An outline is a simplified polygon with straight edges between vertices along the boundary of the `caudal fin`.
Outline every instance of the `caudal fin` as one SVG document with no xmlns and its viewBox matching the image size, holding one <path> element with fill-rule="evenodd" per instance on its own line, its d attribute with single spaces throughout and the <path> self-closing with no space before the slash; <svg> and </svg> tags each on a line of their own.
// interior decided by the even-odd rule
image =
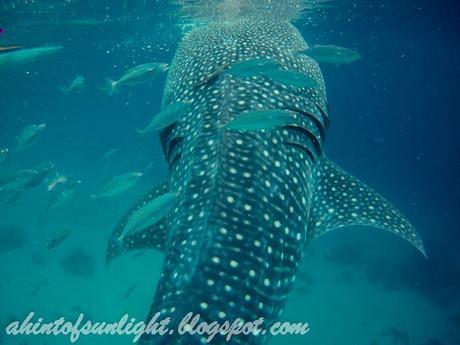
<svg viewBox="0 0 460 345">
<path fill-rule="evenodd" d="M 105 86 L 101 89 L 104 91 L 110 96 L 117 92 L 118 91 L 117 86 L 118 85 L 117 82 L 109 78 L 106 78 L 105 82 Z"/>
<path fill-rule="evenodd" d="M 426 253 L 421 239 L 416 230 L 400 212 L 381 196 L 357 179 L 347 173 L 330 161 L 323 157 L 316 166 L 316 188 L 313 195 L 315 201 L 311 210 L 310 217 L 309 236 L 310 240 L 317 238 L 329 231 L 340 228 L 352 226 L 368 226 L 388 231 L 401 237 L 406 240 L 415 247 L 426 257 Z"/>
<path fill-rule="evenodd" d="M 169 64 L 165 63 L 161 63 L 160 65 L 159 63 L 159 67 L 162 72 L 167 72 L 169 68 Z"/>
</svg>

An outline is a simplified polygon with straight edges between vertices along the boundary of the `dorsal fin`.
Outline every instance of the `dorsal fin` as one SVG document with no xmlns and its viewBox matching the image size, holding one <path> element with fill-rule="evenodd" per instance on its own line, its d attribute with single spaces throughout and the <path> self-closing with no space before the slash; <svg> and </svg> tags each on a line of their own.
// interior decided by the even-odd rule
<svg viewBox="0 0 460 345">
<path fill-rule="evenodd" d="M 168 232 L 165 220 L 163 219 L 157 222 L 153 225 L 141 231 L 130 234 L 125 236 L 121 236 L 125 225 L 131 215 L 146 203 L 164 194 L 168 191 L 168 186 L 167 181 L 163 181 L 147 193 L 134 204 L 123 216 L 113 231 L 111 236 L 109 239 L 106 251 L 106 266 L 117 257 L 129 251 L 139 249 L 155 249 L 163 251 Z"/>
<path fill-rule="evenodd" d="M 416 247 L 426 257 L 422 241 L 414 228 L 408 221 L 397 209 L 381 196 L 360 181 L 349 174 L 324 157 L 318 162 L 315 174 L 315 183 L 316 187 L 313 196 L 312 207 L 310 211 L 309 230 L 309 240 L 314 239 L 331 230 L 353 225 L 369 226 L 389 231 L 403 238 Z"/>
</svg>

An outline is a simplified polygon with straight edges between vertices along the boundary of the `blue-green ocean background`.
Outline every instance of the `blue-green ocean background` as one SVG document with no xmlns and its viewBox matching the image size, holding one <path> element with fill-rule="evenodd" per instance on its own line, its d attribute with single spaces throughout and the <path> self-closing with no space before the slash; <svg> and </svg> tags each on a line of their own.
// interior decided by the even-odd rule
<svg viewBox="0 0 460 345">
<path fill-rule="evenodd" d="M 277 337 L 272 344 L 355 345 L 413 344 L 418 345 L 460 345 L 460 206 L 458 131 L 460 127 L 460 5 L 454 1 L 414 0 L 372 1 L 345 1 L 311 25 L 306 20 L 295 23 L 310 45 L 330 43 L 357 49 L 364 57 L 361 61 L 341 67 L 323 66 L 331 112 L 331 126 L 327 134 L 326 152 L 331 159 L 390 199 L 419 230 L 427 248 L 428 261 L 402 240 L 386 233 L 359 230 L 331 233 L 312 244 L 307 250 L 298 280 L 282 320 L 309 321 L 312 332 L 302 337 Z M 100 90 L 106 77 L 120 77 L 126 69 L 145 62 L 170 62 L 187 25 L 179 26 L 174 7 L 158 1 L 117 1 L 57 2 L 52 11 L 40 4 L 25 5 L 20 0 L 16 9 L 7 0 L 0 2 L 0 26 L 6 30 L 0 37 L 0 45 L 15 43 L 30 47 L 48 44 L 64 45 L 64 50 L 30 64 L 0 69 L 0 147 L 14 148 L 20 130 L 31 124 L 46 123 L 47 128 L 29 150 L 10 156 L 0 168 L 32 168 L 46 161 L 53 161 L 60 173 L 78 177 L 83 181 L 73 201 L 64 207 L 49 211 L 45 220 L 38 222 L 48 201 L 46 183 L 24 193 L 16 203 L 0 205 L 0 232 L 13 227 L 26 236 L 16 248 L 0 247 L 0 344 L 66 344 L 67 337 L 9 337 L 4 334 L 4 325 L 33 311 L 49 320 L 62 316 L 73 319 L 82 311 L 93 320 L 117 321 L 126 312 L 142 321 L 148 311 L 162 264 L 162 255 L 155 252 L 124 256 L 105 268 L 104 261 L 106 241 L 119 218 L 134 200 L 168 174 L 158 138 L 154 135 L 139 137 L 132 128 L 144 126 L 160 108 L 165 77 L 109 96 Z M 153 163 L 133 189 L 120 197 L 96 200 L 90 198 L 110 176 L 132 171 L 143 171 Z M 48 251 L 43 244 L 59 228 L 73 229 L 73 235 L 55 250 Z M 64 95 L 58 86 L 68 84 L 77 74 L 85 76 L 87 83 L 83 92 Z M 131 337 L 90 337 L 79 340 L 81 344 L 129 344 Z M 82 259 L 81 268 L 72 273 L 61 264 L 77 250 Z M 112 148 L 121 148 L 106 163 L 101 157 Z M 96 20 L 91 23 L 67 23 L 75 18 Z M 106 24 L 96 23 L 103 18 L 111 19 Z"/>
</svg>

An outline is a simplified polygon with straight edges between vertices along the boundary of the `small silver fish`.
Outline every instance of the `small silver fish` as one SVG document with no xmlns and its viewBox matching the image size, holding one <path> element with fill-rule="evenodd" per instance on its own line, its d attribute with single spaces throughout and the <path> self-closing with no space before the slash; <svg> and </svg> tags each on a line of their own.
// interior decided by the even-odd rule
<svg viewBox="0 0 460 345">
<path fill-rule="evenodd" d="M 362 55 L 355 51 L 350 49 L 334 45 L 315 45 L 314 47 L 298 52 L 308 56 L 320 63 L 324 63 L 340 65 L 341 64 L 348 64 L 356 61 L 362 58 Z"/>
<path fill-rule="evenodd" d="M 47 190 L 50 191 L 57 189 L 57 187 L 63 184 L 68 182 L 69 178 L 67 176 L 58 174 L 48 183 Z"/>
<path fill-rule="evenodd" d="M 125 234 L 138 232 L 151 226 L 167 215 L 172 208 L 177 202 L 179 195 L 178 193 L 166 193 L 148 202 L 129 216 L 125 226 L 121 234 L 121 238 L 127 235 Z"/>
<path fill-rule="evenodd" d="M 215 70 L 208 74 L 203 77 L 194 87 L 194 88 L 198 88 L 202 86 L 207 84 L 211 84 L 217 80 L 222 74 L 230 65 L 228 64 L 224 64 L 222 65 L 217 67 Z"/>
<path fill-rule="evenodd" d="M 270 71 L 277 70 L 281 67 L 276 61 L 268 59 L 251 59 L 245 61 L 239 62 L 232 65 L 231 64 L 230 68 L 225 72 L 236 77 L 242 78 L 246 78 L 256 76 Z"/>
<path fill-rule="evenodd" d="M 146 64 L 138 65 L 126 71 L 124 75 L 120 79 L 116 80 L 106 79 L 107 85 L 105 89 L 109 96 L 117 92 L 121 86 L 126 85 L 132 86 L 144 83 L 156 78 L 159 74 L 168 70 L 169 65 L 165 63 L 148 63 Z"/>
<path fill-rule="evenodd" d="M 77 188 L 81 183 L 81 179 L 73 182 L 68 182 L 63 185 L 59 188 L 52 191 L 48 204 L 45 211 L 52 209 L 63 206 L 72 200 L 75 194 Z"/>
<path fill-rule="evenodd" d="M 59 229 L 52 234 L 45 244 L 45 247 L 49 250 L 53 249 L 60 245 L 72 235 L 73 231 L 69 229 Z"/>
<path fill-rule="evenodd" d="M 46 128 L 46 124 L 42 123 L 44 124 L 35 125 L 35 124 L 29 126 L 25 128 L 17 138 L 17 144 L 16 151 L 20 151 L 30 147 L 35 141 L 39 134 Z"/>
<path fill-rule="evenodd" d="M 8 67 L 16 65 L 22 63 L 26 63 L 31 62 L 37 59 L 37 58 L 51 55 L 55 53 L 63 48 L 62 46 L 43 46 L 43 47 L 15 50 L 0 55 L 0 67 Z"/>
<path fill-rule="evenodd" d="M 94 198 L 109 197 L 119 195 L 125 192 L 135 185 L 140 177 L 143 176 L 143 172 L 131 172 L 125 174 L 119 175 L 114 177 L 104 184 L 99 193 L 90 197 Z"/>
<path fill-rule="evenodd" d="M 59 87 L 62 92 L 67 93 L 74 92 L 78 92 L 82 90 L 84 88 L 85 84 L 85 79 L 83 76 L 77 75 L 68 86 L 61 86 Z"/>
<path fill-rule="evenodd" d="M 25 169 L 6 171 L 0 173 L 0 191 L 10 191 L 23 192 L 24 190 L 32 188 L 40 184 L 54 167 L 54 163 L 45 163 L 33 169 Z"/>
<path fill-rule="evenodd" d="M 101 159 L 102 161 L 106 161 L 111 157 L 113 157 L 111 156 L 120 150 L 120 148 L 118 147 L 116 148 L 114 148 L 108 151 L 103 155 Z"/>
<path fill-rule="evenodd" d="M 155 115 L 151 121 L 144 130 L 136 129 L 139 134 L 143 134 L 154 131 L 158 131 L 166 127 L 175 122 L 183 115 L 188 111 L 190 107 L 190 103 L 182 102 L 176 102 L 178 103 L 173 103 L 168 106 Z"/>
<path fill-rule="evenodd" d="M 267 71 L 262 74 L 272 80 L 280 84 L 300 88 L 313 88 L 318 86 L 318 83 L 311 77 L 304 73 L 295 71 L 287 70 L 270 70 L 272 71 Z"/>
<path fill-rule="evenodd" d="M 223 127 L 226 129 L 247 131 L 251 131 L 268 130 L 292 123 L 293 117 L 290 112 L 285 110 L 279 109 L 275 109 L 271 110 L 258 110 L 245 112 L 237 116 Z"/>
</svg>

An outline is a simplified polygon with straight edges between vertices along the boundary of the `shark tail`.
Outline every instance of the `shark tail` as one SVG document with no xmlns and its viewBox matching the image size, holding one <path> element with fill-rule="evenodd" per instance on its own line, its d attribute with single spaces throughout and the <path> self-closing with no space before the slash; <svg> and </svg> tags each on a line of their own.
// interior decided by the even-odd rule
<svg viewBox="0 0 460 345">
<path fill-rule="evenodd" d="M 402 238 L 414 246 L 422 254 L 427 257 L 423 243 L 417 231 L 402 214 L 389 202 L 369 187 L 356 178 L 349 174 L 324 157 L 317 166 L 315 175 L 317 188 L 314 192 L 314 202 L 311 210 L 309 232 L 309 240 L 313 240 L 332 230 L 352 226 L 366 226 L 390 232 Z"/>
<path fill-rule="evenodd" d="M 108 249 L 109 249 L 106 254 L 106 259 L 105 264 L 107 268 L 114 258 L 120 256 L 125 250 L 125 246 L 123 241 L 123 237 L 122 235 L 118 237 L 114 236 L 111 237 L 108 244 Z"/>
</svg>

